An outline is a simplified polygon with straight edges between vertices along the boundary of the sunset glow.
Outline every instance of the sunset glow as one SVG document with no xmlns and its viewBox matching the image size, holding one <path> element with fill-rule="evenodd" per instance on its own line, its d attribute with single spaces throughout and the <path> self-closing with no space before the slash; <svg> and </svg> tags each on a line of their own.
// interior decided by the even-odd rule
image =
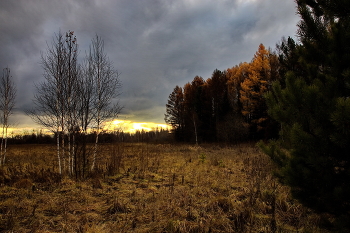
<svg viewBox="0 0 350 233">
<path fill-rule="evenodd" d="M 127 120 L 115 120 L 106 123 L 104 129 L 108 130 L 117 131 L 121 131 L 131 133 L 136 133 L 134 132 L 143 130 L 147 132 L 150 131 L 157 129 L 165 129 L 169 128 L 169 126 L 165 124 L 159 124 L 151 122 L 134 122 Z"/>
<path fill-rule="evenodd" d="M 158 130 L 163 129 L 165 130 L 171 127 L 165 124 L 160 124 L 152 122 L 135 122 L 128 120 L 114 120 L 112 121 L 106 122 L 103 127 L 103 130 L 108 131 L 122 131 L 126 133 L 134 133 L 137 131 L 142 131 L 142 130 L 147 132 L 158 129 Z M 26 135 L 42 133 L 43 134 L 52 134 L 52 131 L 42 128 L 43 127 L 38 128 L 34 126 L 32 127 L 13 127 L 8 128 L 8 137 L 12 137 L 16 135 Z"/>
</svg>

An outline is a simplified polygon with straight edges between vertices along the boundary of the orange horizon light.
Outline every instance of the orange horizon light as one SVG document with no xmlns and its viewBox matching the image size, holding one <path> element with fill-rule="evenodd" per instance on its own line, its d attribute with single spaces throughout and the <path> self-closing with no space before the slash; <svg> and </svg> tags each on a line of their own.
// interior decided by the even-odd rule
<svg viewBox="0 0 350 233">
<path fill-rule="evenodd" d="M 128 133 L 134 133 L 137 131 L 143 131 L 141 130 L 148 132 L 157 129 L 167 129 L 171 126 L 169 126 L 165 124 L 160 124 L 152 122 L 135 122 L 128 120 L 113 120 L 108 122 L 107 123 L 106 121 L 101 130 L 112 131 L 122 131 Z M 35 126 L 31 127 L 29 126 L 25 126 L 27 127 L 9 127 L 8 130 L 8 137 L 12 137 L 13 135 L 17 135 L 37 133 L 40 132 L 44 134 L 52 134 L 53 132 L 49 130 L 39 126 Z"/>
</svg>

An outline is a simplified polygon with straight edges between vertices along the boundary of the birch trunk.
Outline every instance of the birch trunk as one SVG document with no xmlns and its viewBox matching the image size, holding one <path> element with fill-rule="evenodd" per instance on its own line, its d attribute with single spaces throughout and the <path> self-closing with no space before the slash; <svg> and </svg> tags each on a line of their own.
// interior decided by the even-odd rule
<svg viewBox="0 0 350 233">
<path fill-rule="evenodd" d="M 61 160 L 60 153 L 60 141 L 59 130 L 57 130 L 57 137 L 56 141 L 57 145 L 57 152 L 58 166 L 59 174 L 62 174 Z"/>
<path fill-rule="evenodd" d="M 7 137 L 8 139 L 7 134 L 8 127 L 6 127 L 5 130 L 5 134 L 4 147 L 3 160 L 3 164 L 5 164 L 6 157 L 7 153 Z"/>
<path fill-rule="evenodd" d="M 93 171 L 95 167 L 96 160 L 98 147 L 99 134 L 99 130 L 97 130 L 95 141 L 94 151 L 93 155 L 93 159 L 91 169 Z"/>
<path fill-rule="evenodd" d="M 3 162 L 2 163 L 3 159 L 3 152 L 4 138 L 4 128 L 3 126 L 2 134 L 1 143 L 0 158 L 0 166 L 2 166 Z"/>
</svg>

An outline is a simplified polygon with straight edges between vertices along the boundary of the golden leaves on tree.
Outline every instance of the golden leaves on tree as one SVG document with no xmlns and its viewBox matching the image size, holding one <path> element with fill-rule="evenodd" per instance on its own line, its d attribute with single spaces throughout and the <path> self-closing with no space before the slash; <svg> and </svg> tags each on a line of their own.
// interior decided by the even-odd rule
<svg viewBox="0 0 350 233">
<path fill-rule="evenodd" d="M 228 70 L 227 71 L 229 77 L 228 86 L 230 96 L 236 106 L 246 118 L 247 121 L 258 125 L 264 122 L 267 118 L 265 101 L 263 96 L 269 89 L 272 82 L 278 78 L 277 56 L 266 49 L 263 44 L 260 44 L 258 50 L 255 54 L 254 57 L 250 63 L 242 63 Z"/>
</svg>

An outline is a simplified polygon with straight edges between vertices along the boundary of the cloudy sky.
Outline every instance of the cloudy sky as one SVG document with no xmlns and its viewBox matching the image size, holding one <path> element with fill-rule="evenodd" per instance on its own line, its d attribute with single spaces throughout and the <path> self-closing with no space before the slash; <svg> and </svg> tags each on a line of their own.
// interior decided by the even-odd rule
<svg viewBox="0 0 350 233">
<path fill-rule="evenodd" d="M 147 122 L 164 123 L 165 105 L 169 95 L 176 85 L 182 86 L 198 75 L 208 79 L 215 69 L 224 70 L 242 62 L 251 60 L 260 43 L 273 49 L 283 36 L 295 36 L 297 23 L 299 19 L 295 12 L 296 5 L 293 0 L 96 0 L 0 0 L 0 68 L 9 67 L 17 87 L 16 111 L 12 118 L 18 127 L 31 127 L 34 123 L 22 112 L 32 106 L 32 101 L 35 90 L 34 85 L 43 81 L 43 71 L 40 64 L 40 53 L 46 51 L 54 35 L 60 30 L 64 33 L 69 30 L 74 31 L 79 43 L 80 56 L 82 59 L 96 33 L 104 40 L 107 54 L 116 69 L 121 73 L 122 91 L 120 102 L 124 107 L 119 119 L 134 122 Z"/>
</svg>

